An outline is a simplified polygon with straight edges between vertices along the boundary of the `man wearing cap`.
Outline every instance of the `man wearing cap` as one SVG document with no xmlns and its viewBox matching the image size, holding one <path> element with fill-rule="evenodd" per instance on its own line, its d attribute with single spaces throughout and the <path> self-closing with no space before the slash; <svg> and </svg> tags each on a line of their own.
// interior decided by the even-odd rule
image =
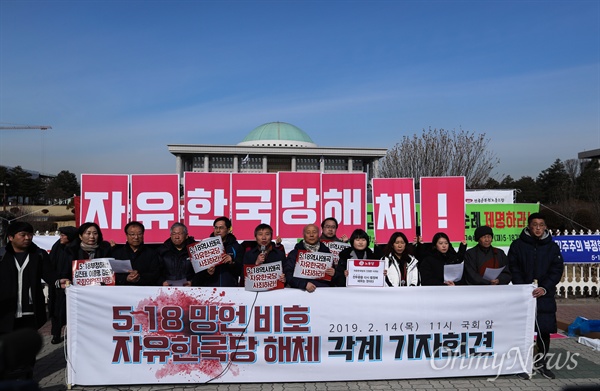
<svg viewBox="0 0 600 391">
<path fill-rule="evenodd" d="M 62 328 L 66 323 L 66 298 L 64 289 L 50 287 L 48 291 L 48 312 L 50 317 L 51 323 L 52 344 L 57 344 L 63 341 L 62 332 Z M 50 252 L 50 261 L 52 265 L 52 269 L 58 274 L 63 270 L 71 268 L 71 258 L 67 252 L 66 247 L 69 243 L 73 242 L 78 236 L 77 228 L 73 226 L 59 227 L 60 238 L 53 245 Z"/>
<path fill-rule="evenodd" d="M 475 231 L 474 238 L 479 244 L 466 251 L 464 261 L 465 276 L 467 284 L 472 285 L 506 285 L 510 283 L 511 279 L 511 275 L 508 264 L 508 259 L 503 250 L 492 246 L 493 236 L 492 228 L 488 226 L 480 226 Z M 495 269 L 504 268 L 498 276 L 493 279 L 484 278 L 485 273 L 487 268 Z"/>
<path fill-rule="evenodd" d="M 51 286 L 64 287 L 68 280 L 64 279 L 58 280 L 58 274 L 52 269 L 48 254 L 33 243 L 33 228 L 31 224 L 24 222 L 12 222 L 7 229 L 8 244 L 0 250 L 0 333 L 7 333 L 18 329 L 29 328 L 39 329 L 47 320 L 45 300 L 43 289 L 42 279 Z"/>
</svg>

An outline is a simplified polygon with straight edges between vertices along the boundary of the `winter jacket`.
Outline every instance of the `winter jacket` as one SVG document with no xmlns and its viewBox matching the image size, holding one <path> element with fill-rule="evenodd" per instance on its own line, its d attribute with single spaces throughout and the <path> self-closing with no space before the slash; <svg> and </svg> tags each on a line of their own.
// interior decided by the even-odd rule
<svg viewBox="0 0 600 391">
<path fill-rule="evenodd" d="M 464 271 L 467 285 L 490 285 L 490 281 L 483 278 L 486 268 L 499 268 L 504 267 L 498 278 L 500 285 L 507 285 L 511 280 L 511 275 L 507 257 L 503 250 L 492 246 L 486 248 L 478 244 L 474 247 L 466 251 L 464 262 Z"/>
<path fill-rule="evenodd" d="M 182 250 L 178 250 L 169 237 L 157 250 L 159 257 L 161 275 L 158 282 L 161 286 L 166 280 L 176 281 L 185 280 L 191 282 L 194 275 L 193 267 L 188 253 L 187 246 L 196 242 L 193 237 L 188 237 L 182 244 Z"/>
<path fill-rule="evenodd" d="M 402 265 L 399 263 L 392 253 L 391 253 L 381 259 L 386 261 L 385 267 L 387 271 L 387 275 L 385 280 L 388 287 L 411 286 L 417 286 L 421 285 L 420 273 L 418 267 L 418 260 L 413 256 L 408 254 L 409 262 Z M 401 277 L 402 273 L 400 267 L 405 269 L 406 280 L 402 282 Z"/>
<path fill-rule="evenodd" d="M 561 280 L 564 267 L 564 262 L 558 246 L 553 240 L 548 231 L 539 239 L 531 235 L 528 228 L 524 228 L 518 239 L 512 242 L 508 254 L 508 258 L 513 284 L 530 284 L 537 280 L 538 286 L 546 290 L 545 294 L 537 299 L 537 322 L 542 333 L 551 333 L 556 332 L 556 303 L 555 298 L 556 286 Z"/>
<path fill-rule="evenodd" d="M 350 259 L 378 259 L 378 258 L 371 249 L 367 247 L 364 251 L 355 250 L 352 246 L 341 251 L 339 255 L 339 259 L 338 263 L 333 280 L 334 285 L 340 287 L 346 287 L 346 279 L 345 272 L 347 269 L 347 261 Z"/>
<path fill-rule="evenodd" d="M 116 285 L 151 286 L 158 286 L 161 273 L 160 266 L 160 262 L 158 254 L 155 250 L 144 244 L 140 245 L 135 253 L 128 243 L 114 247 L 111 255 L 116 259 L 125 260 L 131 260 L 132 270 L 137 270 L 140 276 L 139 282 L 131 282 L 127 281 L 128 273 L 115 273 Z"/>
<path fill-rule="evenodd" d="M 309 282 L 313 283 L 317 287 L 330 287 L 333 285 L 332 281 L 299 278 L 293 276 L 297 258 L 299 251 L 306 251 L 303 240 L 295 245 L 294 249 L 288 255 L 284 264 L 284 272 L 286 276 L 286 282 L 291 287 L 306 290 L 306 287 Z M 330 253 L 329 247 L 319 241 L 319 247 L 318 252 L 325 253 Z"/>
<path fill-rule="evenodd" d="M 437 249 L 433 248 L 429 254 L 423 258 L 419 265 L 421 276 L 421 282 L 423 286 L 444 286 L 444 265 L 458 264 L 463 261 L 466 245 L 461 243 L 458 254 L 451 245 L 446 253 L 440 253 Z M 454 282 L 455 285 L 464 285 L 465 281 L 464 270 L 461 280 Z"/>
<path fill-rule="evenodd" d="M 22 311 L 33 312 L 37 329 L 42 327 L 47 320 L 45 297 L 43 291 L 42 278 L 51 287 L 55 286 L 58 276 L 52 268 L 48 254 L 32 242 L 27 250 L 28 262 L 24 269 L 23 282 L 21 295 Z M 15 252 L 10 241 L 5 247 L 0 249 L 0 333 L 7 333 L 13 331 L 15 318 L 17 310 L 19 297 L 18 271 L 15 262 Z"/>
</svg>

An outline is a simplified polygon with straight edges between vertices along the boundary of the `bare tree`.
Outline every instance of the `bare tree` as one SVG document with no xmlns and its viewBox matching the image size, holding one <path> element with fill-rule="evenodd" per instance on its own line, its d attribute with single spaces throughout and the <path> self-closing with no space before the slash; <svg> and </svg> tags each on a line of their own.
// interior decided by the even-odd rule
<svg viewBox="0 0 600 391">
<path fill-rule="evenodd" d="M 417 182 L 420 177 L 431 176 L 465 176 L 467 188 L 480 188 L 484 186 L 489 178 L 492 170 L 500 163 L 496 155 L 487 149 L 490 140 L 484 134 L 478 134 L 461 129 L 449 131 L 442 129 L 431 129 L 422 131 L 422 135 L 404 136 L 401 142 L 392 147 L 380 161 L 378 175 L 380 177 L 413 177 Z"/>
</svg>

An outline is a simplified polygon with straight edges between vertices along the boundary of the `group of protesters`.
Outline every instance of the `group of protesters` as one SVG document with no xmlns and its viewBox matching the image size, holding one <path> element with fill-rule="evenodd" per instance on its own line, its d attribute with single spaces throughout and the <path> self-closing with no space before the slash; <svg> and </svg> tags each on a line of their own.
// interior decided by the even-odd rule
<svg viewBox="0 0 600 391">
<path fill-rule="evenodd" d="M 78 227 L 64 227 L 60 229 L 60 238 L 48 254 L 32 243 L 33 227 L 27 222 L 12 222 L 7 229 L 8 244 L 0 250 L 0 295 L 1 314 L 0 333 L 6 333 L 23 328 L 40 328 L 46 321 L 46 312 L 40 279 L 49 284 L 49 307 L 52 324 L 52 344 L 63 342 L 61 331 L 66 322 L 66 302 L 64 289 L 72 279 L 72 264 L 74 260 L 94 259 L 109 257 L 131 261 L 131 271 L 115 274 L 115 285 L 141 286 L 170 285 L 219 287 L 243 287 L 243 267 L 282 261 L 283 269 L 280 279 L 286 286 L 312 292 L 321 287 L 345 287 L 348 275 L 347 264 L 350 259 L 384 260 L 385 286 L 392 287 L 475 285 L 538 284 L 532 294 L 537 300 L 537 345 L 541 355 L 536 369 L 546 378 L 554 378 L 554 374 L 546 367 L 546 357 L 550 341 L 550 333 L 556 332 L 556 286 L 562 277 L 563 263 L 559 248 L 552 240 L 543 215 L 536 213 L 529 216 L 528 225 L 511 245 L 508 255 L 501 249 L 492 246 L 493 232 L 491 227 L 481 226 L 476 229 L 474 238 L 478 244 L 467 251 L 466 240 L 455 250 L 445 232 L 436 233 L 430 243 L 423 243 L 418 237 L 410 241 L 403 232 L 394 232 L 385 245 L 376 245 L 371 249 L 369 235 L 362 229 L 355 229 L 350 236 L 337 237 L 338 221 L 332 217 L 324 219 L 320 226 L 309 224 L 303 228 L 303 237 L 288 254 L 268 224 L 259 224 L 254 231 L 255 242 L 239 242 L 233 233 L 231 220 L 225 216 L 214 219 L 212 237 L 220 236 L 224 248 L 221 263 L 196 273 L 193 268 L 187 246 L 196 242 L 183 223 L 175 223 L 170 228 L 170 236 L 158 248 L 144 243 L 144 225 L 136 220 L 125 225 L 126 243 L 120 244 L 106 242 L 97 223 L 87 222 Z M 348 247 L 339 252 L 336 262 L 325 270 L 326 279 L 317 278 L 309 279 L 293 277 L 299 251 L 330 253 L 327 242 L 348 242 Z M 445 265 L 464 263 L 463 276 L 455 281 L 446 280 L 444 274 Z M 485 273 L 488 268 L 503 270 L 490 280 Z"/>
</svg>

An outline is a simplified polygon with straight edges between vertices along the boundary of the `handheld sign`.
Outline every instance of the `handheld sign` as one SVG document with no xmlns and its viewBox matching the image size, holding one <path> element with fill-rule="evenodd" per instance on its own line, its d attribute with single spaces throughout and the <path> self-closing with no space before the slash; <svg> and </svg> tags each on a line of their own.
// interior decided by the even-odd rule
<svg viewBox="0 0 600 391">
<path fill-rule="evenodd" d="M 111 258 L 97 258 L 99 259 L 74 260 L 72 263 L 73 284 L 82 286 L 93 285 L 115 285 L 115 276 L 110 263 Z"/>
<path fill-rule="evenodd" d="M 278 279 L 283 273 L 282 261 L 272 263 L 257 265 L 245 265 L 244 274 L 245 278 L 244 283 L 245 290 L 258 292 L 279 289 L 284 289 L 285 284 Z"/>
<path fill-rule="evenodd" d="M 384 287 L 385 281 L 384 274 L 385 262 L 381 260 L 372 260 L 350 259 L 348 261 L 348 275 L 346 284 L 349 288 L 351 286 L 364 287 Z"/>
<path fill-rule="evenodd" d="M 350 244 L 348 243 L 341 242 L 337 241 L 333 241 L 321 240 L 321 242 L 329 248 L 330 252 L 333 256 L 333 266 L 331 267 L 336 267 L 339 261 L 339 253 L 346 248 L 350 247 Z"/>
<path fill-rule="evenodd" d="M 293 277 L 307 279 L 318 279 L 327 281 L 331 281 L 332 276 L 325 274 L 326 269 L 331 268 L 333 261 L 333 254 L 318 252 L 312 252 L 301 250 L 299 250 L 297 256 Z"/>
<path fill-rule="evenodd" d="M 222 255 L 224 253 L 224 249 L 221 238 L 220 236 L 203 239 L 202 241 L 188 245 L 187 249 L 195 272 L 196 273 L 222 263 L 223 262 Z"/>
</svg>

